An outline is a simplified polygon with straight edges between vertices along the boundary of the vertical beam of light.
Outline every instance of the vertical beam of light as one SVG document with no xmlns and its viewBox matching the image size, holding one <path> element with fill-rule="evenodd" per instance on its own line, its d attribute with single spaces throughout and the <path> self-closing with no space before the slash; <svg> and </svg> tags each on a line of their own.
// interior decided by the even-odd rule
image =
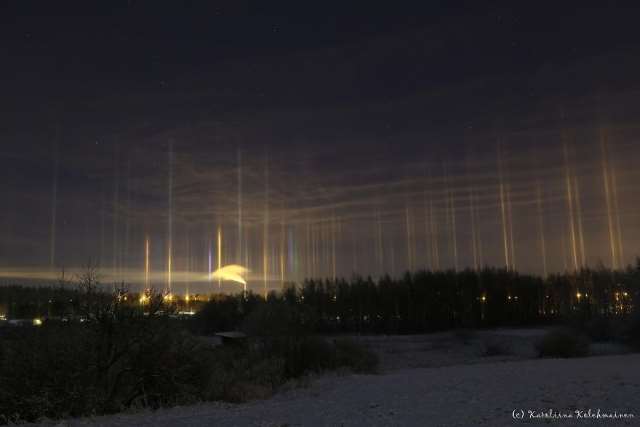
<svg viewBox="0 0 640 427">
<path fill-rule="evenodd" d="M 190 288 L 190 284 L 191 262 L 191 244 L 190 237 L 189 228 L 187 228 L 186 237 L 186 263 L 185 267 L 186 273 L 186 295 L 188 298 Z"/>
<path fill-rule="evenodd" d="M 478 196 L 474 190 L 474 205 L 476 228 L 476 238 L 478 257 L 478 261 L 479 269 L 482 269 L 484 264 L 484 259 L 482 239 L 481 230 L 481 220 L 479 207 L 478 202 Z"/>
<path fill-rule="evenodd" d="M 118 236 L 119 214 L 119 145 L 115 143 L 114 160 L 114 166 L 115 170 L 114 181 L 113 206 L 113 239 L 112 243 L 113 247 L 112 252 L 112 271 L 116 280 L 119 280 L 118 261 Z"/>
<path fill-rule="evenodd" d="M 358 274 L 358 240 L 356 234 L 356 229 L 355 224 L 351 224 L 352 249 L 353 267 L 352 269 L 354 274 Z"/>
<path fill-rule="evenodd" d="M 548 271 L 546 249 L 546 245 L 544 219 L 544 214 L 541 183 L 538 180 L 536 188 L 536 199 L 538 218 L 538 230 L 541 252 L 541 258 L 544 278 L 548 277 Z"/>
<path fill-rule="evenodd" d="M 317 263 L 316 238 L 316 228 L 315 224 L 311 224 L 310 226 L 311 240 L 311 246 L 310 244 L 311 252 L 311 267 L 312 275 L 313 277 L 317 277 L 316 263 Z"/>
<path fill-rule="evenodd" d="M 472 252 L 472 261 L 474 272 L 479 270 L 478 256 L 477 239 L 476 218 L 475 211 L 474 190 L 470 174 L 470 160 L 468 155 L 465 160 L 467 189 L 468 195 L 470 233 L 470 240 Z"/>
<path fill-rule="evenodd" d="M 429 207 L 429 203 L 425 190 L 424 203 L 424 229 L 425 263 L 425 270 L 433 270 L 433 259 L 432 242 L 431 244 L 432 237 L 430 234 L 430 226 Z"/>
<path fill-rule="evenodd" d="M 287 230 L 287 269 L 289 272 L 290 281 L 295 282 L 300 282 L 298 263 L 299 265 L 299 247 L 296 238 L 297 234 L 295 226 L 290 224 Z"/>
<path fill-rule="evenodd" d="M 407 265 L 409 271 L 413 271 L 414 265 L 413 261 L 412 234 L 411 215 L 409 206 L 407 200 L 405 207 L 405 225 L 406 233 L 407 255 L 407 259 L 408 267 Z"/>
<path fill-rule="evenodd" d="M 168 256 L 167 265 L 167 287 L 166 292 L 169 294 L 173 293 L 172 292 L 172 256 L 170 255 Z M 172 249 L 171 245 L 169 245 L 169 252 L 171 253 Z"/>
<path fill-rule="evenodd" d="M 432 237 L 430 234 L 430 228 L 429 205 L 429 199 L 428 192 L 425 188 L 424 193 L 424 230 L 425 262 L 425 270 L 433 270 L 433 261 L 432 242 L 431 244 Z"/>
<path fill-rule="evenodd" d="M 610 175 L 608 161 L 608 150 L 605 131 L 601 128 L 600 136 L 602 159 L 603 181 L 604 186 L 608 225 L 609 242 L 611 253 L 611 263 L 612 269 L 617 270 L 619 267 L 617 250 L 618 246 L 616 240 L 616 229 L 613 221 Z"/>
<path fill-rule="evenodd" d="M 565 167 L 566 196 L 568 213 L 571 250 L 574 271 L 578 270 L 579 266 L 577 250 L 577 243 L 575 227 L 575 223 L 573 201 L 573 195 L 568 154 L 568 149 L 566 143 L 563 144 L 563 148 Z"/>
<path fill-rule="evenodd" d="M 279 265 L 280 275 L 281 289 L 284 289 L 285 284 L 286 266 L 285 260 L 286 252 L 286 235 L 285 231 L 286 227 L 285 216 L 285 210 L 283 206 L 281 216 L 281 222 L 279 256 Z"/>
<path fill-rule="evenodd" d="M 391 271 L 391 277 L 395 277 L 396 275 L 396 253 L 395 246 L 393 241 L 393 237 L 391 237 L 387 249 L 388 254 L 389 252 L 389 268 Z"/>
<path fill-rule="evenodd" d="M 145 290 L 148 290 L 150 287 L 150 241 L 148 235 L 145 239 L 145 271 L 144 276 Z"/>
<path fill-rule="evenodd" d="M 250 247 L 251 249 L 250 242 L 250 235 L 253 233 L 250 233 L 250 226 L 248 231 L 246 226 L 245 224 L 244 237 L 244 262 L 242 265 L 250 269 L 251 258 L 250 255 Z"/>
<path fill-rule="evenodd" d="M 499 185 L 499 191 L 501 212 L 503 239 L 503 245 L 505 262 L 505 266 L 508 270 L 510 266 L 509 253 L 507 232 L 506 207 L 505 196 L 504 183 L 501 181 Z"/>
<path fill-rule="evenodd" d="M 50 239 L 50 255 L 49 264 L 51 272 L 55 269 L 56 243 L 57 204 L 58 182 L 59 156 L 58 153 L 58 131 L 56 128 L 56 134 L 53 145 L 53 154 L 52 187 L 51 210 Z"/>
<path fill-rule="evenodd" d="M 435 260 L 436 256 L 434 248 L 435 244 L 435 238 L 433 226 L 433 208 L 432 201 L 433 197 L 431 167 L 427 164 L 426 171 L 426 179 L 424 193 L 425 224 L 425 251 L 427 254 L 427 268 L 432 271 L 435 270 Z"/>
<path fill-rule="evenodd" d="M 507 199 L 507 213 L 508 221 L 510 250 L 511 270 L 516 272 L 516 262 L 515 245 L 513 227 L 512 197 L 511 196 L 511 186 L 509 182 L 507 184 L 507 191 L 506 195 Z"/>
<path fill-rule="evenodd" d="M 222 226 L 218 225 L 217 232 L 217 268 L 219 271 L 222 267 L 222 232 L 221 227 Z M 221 277 L 218 277 L 218 289 L 220 292 L 221 288 Z"/>
<path fill-rule="evenodd" d="M 106 265 L 106 248 L 105 239 L 106 220 L 105 215 L 106 217 L 105 187 L 104 180 L 102 184 L 101 201 L 101 210 L 100 212 L 101 216 L 100 225 L 101 229 L 100 240 L 100 254 L 99 267 L 102 268 Z"/>
<path fill-rule="evenodd" d="M 505 198 L 505 189 L 503 171 L 503 166 L 501 146 L 499 142 L 498 147 L 498 160 L 499 182 L 499 195 L 501 212 L 503 243 L 505 263 L 505 268 L 509 269 L 511 265 L 510 259 L 509 242 L 508 233 L 506 201 Z"/>
<path fill-rule="evenodd" d="M 447 165 L 443 162 L 443 168 L 445 187 L 446 200 L 445 201 L 447 208 L 447 222 L 448 222 L 450 237 L 449 235 L 451 251 L 452 249 L 453 265 L 454 271 L 458 271 L 458 260 L 457 239 L 456 210 L 453 197 L 454 197 L 448 172 Z"/>
<path fill-rule="evenodd" d="M 567 253 L 566 237 L 565 233 L 561 233 L 561 250 L 562 254 L 563 270 L 564 273 L 568 272 Z"/>
<path fill-rule="evenodd" d="M 322 225 L 322 234 L 321 236 L 323 244 L 322 246 L 323 264 L 321 268 L 321 272 L 326 275 L 333 279 L 332 256 L 333 237 L 332 232 L 332 219 L 330 216 Z"/>
<path fill-rule="evenodd" d="M 380 208 L 379 203 L 376 208 L 376 225 L 377 233 L 376 231 L 377 243 L 377 257 L 379 268 L 379 272 L 381 276 L 385 273 L 384 256 L 383 232 Z"/>
<path fill-rule="evenodd" d="M 336 252 L 338 247 L 344 247 L 346 246 L 343 235 L 342 228 L 342 219 L 339 215 L 336 217 L 335 224 L 336 244 L 336 248 L 334 252 L 335 261 L 334 262 L 336 266 L 336 276 L 338 273 L 339 267 L 337 263 L 337 252 Z"/>
<path fill-rule="evenodd" d="M 331 251 L 331 261 L 332 275 L 332 279 L 335 283 L 337 277 L 336 266 L 336 225 L 335 212 L 332 212 L 330 227 Z"/>
<path fill-rule="evenodd" d="M 430 196 L 429 203 L 430 232 L 432 249 L 433 259 L 433 270 L 440 270 L 439 240 L 439 235 L 438 224 L 433 203 L 433 198 Z"/>
<path fill-rule="evenodd" d="M 208 262 L 208 280 L 211 281 L 212 277 L 212 243 L 210 239 L 207 244 L 208 254 L 207 260 Z"/>
<path fill-rule="evenodd" d="M 269 271 L 276 272 L 277 272 L 277 257 L 276 244 L 270 241 L 269 249 L 269 253 L 268 257 L 269 261 Z"/>
<path fill-rule="evenodd" d="M 474 191 L 472 186 L 470 186 L 468 192 L 469 190 L 469 209 L 471 228 L 471 235 L 472 253 L 474 270 L 479 271 L 478 246 L 477 238 L 476 221 L 475 208 L 474 195 Z"/>
<path fill-rule="evenodd" d="M 391 277 L 395 277 L 396 275 L 395 260 L 395 246 L 392 238 L 390 243 L 389 252 L 390 261 L 391 269 Z"/>
<path fill-rule="evenodd" d="M 307 271 L 306 275 L 309 279 L 315 277 L 314 272 L 314 234 L 313 236 L 314 231 L 309 214 L 308 213 L 306 218 L 307 238 L 307 257 L 306 255 Z"/>
<path fill-rule="evenodd" d="M 586 254 L 585 249 L 582 210 L 581 198 L 580 196 L 579 181 L 574 171 L 573 180 L 573 184 L 575 200 L 576 215 L 577 225 L 578 241 L 580 254 L 580 266 L 585 268 L 586 264 Z"/>
<path fill-rule="evenodd" d="M 317 239 L 316 238 L 317 250 L 317 272 L 319 276 L 328 277 L 329 275 L 328 269 L 326 261 L 326 247 L 327 237 L 325 234 L 325 219 L 320 220 L 316 227 Z"/>
<path fill-rule="evenodd" d="M 305 243 L 303 265 L 304 263 L 304 274 L 305 278 L 314 278 L 313 267 L 313 226 L 309 214 L 306 214 L 303 225 L 302 223 L 300 227 L 304 227 L 304 237 Z"/>
<path fill-rule="evenodd" d="M 326 230 L 326 219 L 321 219 L 316 226 L 316 243 L 317 247 L 316 251 L 317 255 L 317 261 L 316 263 L 317 273 L 319 277 L 329 278 L 330 274 L 330 268 L 327 259 L 327 247 L 329 239 Z"/>
<path fill-rule="evenodd" d="M 451 237 L 453 254 L 454 264 L 454 271 L 458 271 L 459 267 L 458 255 L 457 236 L 457 225 L 456 218 L 457 214 L 456 207 L 453 190 L 449 189 L 449 201 L 450 205 L 451 225 L 451 229 L 452 235 Z"/>
<path fill-rule="evenodd" d="M 242 154 L 240 149 L 238 147 L 237 154 L 237 184 L 238 192 L 237 196 L 238 224 L 237 252 L 236 258 L 238 263 L 241 264 L 242 262 L 243 246 L 242 248 L 243 234 L 243 227 L 242 196 L 243 187 L 242 176 Z"/>
<path fill-rule="evenodd" d="M 167 275 L 166 292 L 171 294 L 172 290 L 172 267 L 173 235 L 173 182 L 174 162 L 173 143 L 170 139 L 169 143 L 168 158 L 169 163 L 168 190 L 168 237 L 167 260 Z"/>
<path fill-rule="evenodd" d="M 318 275 L 321 276 L 328 277 L 329 275 L 327 266 L 325 261 L 325 245 L 327 240 L 324 234 L 324 219 L 319 221 L 316 225 L 316 267 Z"/>
<path fill-rule="evenodd" d="M 309 278 L 313 278 L 313 265 L 312 250 L 311 243 L 312 245 L 311 236 L 311 221 L 307 215 L 305 227 L 305 248 L 304 252 L 305 258 L 305 275 Z"/>
<path fill-rule="evenodd" d="M 269 242 L 269 190 L 269 158 L 267 154 L 265 158 L 264 174 L 265 178 L 264 199 L 263 237 L 263 243 L 262 247 L 263 251 L 262 257 L 263 281 L 263 294 L 266 299 L 268 292 L 268 282 L 269 260 L 268 254 Z"/>
<path fill-rule="evenodd" d="M 444 187 L 443 194 L 443 205 L 444 203 L 443 212 L 443 228 L 444 232 L 443 233 L 445 246 L 445 251 L 449 249 L 450 253 L 445 253 L 445 255 L 448 255 L 450 263 L 453 264 L 452 257 L 453 259 L 452 249 L 451 228 L 452 230 L 451 223 L 450 204 L 448 182 L 445 171 L 440 179 L 443 183 Z"/>
<path fill-rule="evenodd" d="M 622 235 L 621 231 L 622 229 L 621 224 L 620 211 L 618 201 L 618 195 L 616 173 L 615 166 L 612 165 L 610 170 L 611 176 L 611 182 L 614 213 L 616 221 L 616 233 L 618 249 L 618 261 L 620 268 L 624 268 L 624 249 Z"/>
<path fill-rule="evenodd" d="M 124 261 L 121 257 L 119 264 L 121 266 L 127 267 L 129 256 L 130 235 L 131 229 L 131 219 L 130 221 L 131 213 L 131 159 L 129 156 L 127 160 L 126 185 L 126 196 L 125 229 L 125 234 L 124 251 L 120 250 L 120 257 L 124 256 Z"/>
</svg>

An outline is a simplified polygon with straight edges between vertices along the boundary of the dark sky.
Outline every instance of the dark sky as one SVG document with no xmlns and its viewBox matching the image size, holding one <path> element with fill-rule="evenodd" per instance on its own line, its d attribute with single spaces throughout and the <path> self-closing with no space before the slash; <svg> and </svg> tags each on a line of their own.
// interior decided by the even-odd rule
<svg viewBox="0 0 640 427">
<path fill-rule="evenodd" d="M 501 143 L 505 162 L 503 178 L 513 185 L 515 246 L 533 247 L 539 239 L 528 232 L 535 219 L 527 216 L 534 184 L 543 181 L 545 230 L 565 229 L 570 219 L 563 196 L 567 163 L 583 192 L 576 196 L 584 230 L 587 262 L 608 261 L 612 254 L 599 249 L 609 227 L 602 179 L 594 178 L 602 166 L 600 140 L 605 128 L 613 160 L 618 159 L 622 227 L 630 237 L 626 257 L 639 236 L 635 197 L 633 170 L 623 168 L 636 149 L 640 63 L 639 10 L 621 2 L 517 2 L 351 2 L 131 1 L 94 2 L 4 1 L 0 6 L 0 169 L 3 208 L 0 212 L 0 267 L 52 267 L 75 266 L 92 258 L 113 269 L 139 268 L 143 237 L 153 236 L 157 269 L 162 270 L 168 241 L 174 239 L 181 270 L 202 270 L 209 240 L 217 226 L 224 227 L 229 252 L 237 252 L 240 232 L 247 252 L 225 261 L 249 264 L 255 272 L 265 252 L 274 260 L 286 252 L 287 274 L 296 279 L 310 272 L 309 227 L 317 226 L 318 241 L 336 239 L 339 274 L 429 266 L 433 257 L 423 194 L 428 188 L 441 212 L 438 242 L 445 253 L 455 239 L 461 252 L 443 265 L 470 266 L 470 182 L 478 194 L 479 229 L 484 230 L 488 264 L 504 264 L 499 225 L 497 147 Z M 393 267 L 372 252 L 356 262 L 355 256 L 377 233 L 369 224 L 384 224 L 383 250 L 394 253 Z M 170 145 L 174 156 L 171 216 L 176 236 L 167 236 Z M 541 270 L 529 248 L 519 258 L 523 269 Z M 238 229 L 238 192 L 241 196 L 243 232 Z M 569 235 L 561 256 L 572 260 Z M 268 205 L 265 182 L 267 157 L 270 173 Z M 315 274 L 329 274 L 326 258 Z M 568 144 L 568 160 L 564 161 L 562 143 Z M 271 237 L 264 243 L 264 221 Z"/>
</svg>

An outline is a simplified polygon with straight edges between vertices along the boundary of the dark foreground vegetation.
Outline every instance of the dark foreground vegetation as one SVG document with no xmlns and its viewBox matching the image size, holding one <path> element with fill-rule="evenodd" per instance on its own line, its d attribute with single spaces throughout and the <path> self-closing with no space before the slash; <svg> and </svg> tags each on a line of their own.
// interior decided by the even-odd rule
<svg viewBox="0 0 640 427">
<path fill-rule="evenodd" d="M 314 325 L 304 312 L 284 304 L 258 304 L 239 326 L 251 333 L 249 338 L 236 344 L 212 346 L 205 337 L 197 337 L 188 330 L 190 323 L 176 316 L 177 304 L 154 292 L 147 293 L 141 305 L 125 289 L 118 289 L 111 296 L 100 292 L 93 273 L 84 276 L 73 293 L 75 297 L 73 316 L 48 318 L 40 326 L 0 327 L 0 423 L 18 422 L 106 414 L 138 407 L 156 408 L 212 400 L 222 400 L 234 402 L 266 397 L 283 384 L 309 373 L 345 368 L 356 372 L 372 373 L 376 370 L 377 358 L 365 348 L 347 339 L 332 340 L 312 335 Z"/>
<path fill-rule="evenodd" d="M 504 270 L 419 272 L 396 279 L 309 280 L 299 287 L 289 286 L 280 293 L 271 293 L 266 298 L 253 294 L 197 296 L 187 300 L 173 295 L 172 299 L 152 291 L 140 295 L 118 288 L 112 293 L 101 292 L 94 271 L 88 271 L 77 283 L 48 288 L 0 287 L 0 313 L 9 318 L 42 319 L 42 326 L 0 327 L 0 422 L 31 421 L 44 417 L 57 418 L 111 413 L 134 407 L 154 408 L 210 400 L 240 401 L 269 396 L 275 389 L 306 374 L 344 368 L 359 372 L 375 372 L 377 364 L 375 354 L 352 340 L 331 338 L 352 333 L 420 333 L 451 329 L 461 331 L 488 327 L 558 325 L 537 345 L 540 357 L 572 357 L 588 355 L 589 341 L 619 341 L 640 349 L 640 317 L 637 305 L 640 289 L 640 263 L 623 271 L 599 269 L 542 278 Z M 213 346 L 208 335 L 229 330 L 242 330 L 248 338 L 232 344 Z M 496 345 L 487 347 L 487 355 L 503 354 L 506 350 Z"/>
</svg>

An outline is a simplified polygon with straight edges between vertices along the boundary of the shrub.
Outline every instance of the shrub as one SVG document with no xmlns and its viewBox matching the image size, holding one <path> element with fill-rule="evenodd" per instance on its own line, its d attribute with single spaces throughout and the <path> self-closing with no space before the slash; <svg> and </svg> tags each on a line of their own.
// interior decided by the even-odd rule
<svg viewBox="0 0 640 427">
<path fill-rule="evenodd" d="M 297 377 L 308 371 L 320 371 L 329 367 L 328 362 L 331 358 L 331 347 L 323 340 L 311 336 L 315 323 L 315 318 L 305 307 L 289 304 L 283 301 L 271 301 L 260 306 L 250 313 L 244 321 L 242 328 L 252 339 L 252 347 L 261 353 L 263 358 L 280 358 L 284 363 L 284 377 L 289 378 Z"/>
<path fill-rule="evenodd" d="M 248 347 L 239 347 L 224 346 L 214 349 L 211 361 L 207 368 L 205 388 L 202 395 L 205 400 L 220 400 L 232 402 L 241 402 L 249 400 L 268 397 L 284 380 L 284 360 L 276 357 L 263 358 L 258 352 Z"/>
<path fill-rule="evenodd" d="M 565 328 L 560 328 L 549 331 L 536 345 L 539 357 L 556 358 L 586 357 L 589 353 L 589 341 L 588 337 L 576 330 Z"/>
<path fill-rule="evenodd" d="M 263 351 L 263 357 L 276 357 L 284 360 L 284 374 L 287 379 L 298 377 L 309 372 L 320 372 L 325 370 L 346 367 L 356 372 L 373 372 L 377 365 L 377 358 L 373 353 L 360 344 L 350 340 L 342 339 L 331 342 L 324 338 L 312 335 L 317 323 L 317 317 L 307 306 L 294 305 L 281 301 L 270 301 L 248 315 L 243 325 L 243 330 L 257 339 L 257 346 Z"/>
<path fill-rule="evenodd" d="M 306 336 L 302 337 L 294 338 L 288 340 L 288 346 L 284 354 L 287 377 L 298 377 L 309 372 L 320 372 L 334 368 L 334 349 L 331 343 L 324 338 L 313 336 Z"/>
<path fill-rule="evenodd" d="M 145 406 L 153 408 L 170 405 L 189 403 L 200 399 L 203 384 L 201 372 L 206 368 L 210 350 L 182 330 L 168 317 L 149 313 L 145 316 L 140 308 L 120 304 L 124 299 L 119 292 L 110 303 L 104 304 L 88 295 L 86 301 L 88 322 L 46 323 L 39 328 L 27 327 L 0 341 L 0 413 L 4 418 L 0 422 L 35 421 L 43 417 L 55 419 L 64 417 L 111 413 L 133 406 Z"/>
</svg>

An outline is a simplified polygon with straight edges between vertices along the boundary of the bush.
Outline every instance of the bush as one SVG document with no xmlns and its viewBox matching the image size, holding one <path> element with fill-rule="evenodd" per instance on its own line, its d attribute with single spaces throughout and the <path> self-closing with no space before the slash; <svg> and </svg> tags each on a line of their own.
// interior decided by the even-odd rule
<svg viewBox="0 0 640 427">
<path fill-rule="evenodd" d="M 588 337 L 576 330 L 565 328 L 559 328 L 549 332 L 537 343 L 536 347 L 539 357 L 554 358 L 564 358 L 583 357 L 588 356 L 590 343 Z"/>
<path fill-rule="evenodd" d="M 311 336 L 314 329 L 315 321 L 314 316 L 303 306 L 292 305 L 282 301 L 271 301 L 260 306 L 250 313 L 244 321 L 242 327 L 243 331 L 252 337 L 252 347 L 259 351 L 263 358 L 278 358 L 284 362 L 284 377 L 289 378 L 297 377 L 308 371 L 320 371 L 329 367 L 327 363 L 330 358 L 331 350 L 329 345 L 324 341 Z"/>
<path fill-rule="evenodd" d="M 170 318 L 172 307 L 163 305 L 161 296 L 151 295 L 143 309 L 140 305 L 127 303 L 126 293 L 120 290 L 110 298 L 95 294 L 90 286 L 79 303 L 84 321 L 46 322 L 43 326 L 3 330 L 0 342 L 0 423 L 36 421 L 44 417 L 51 419 L 113 413 L 132 407 L 156 408 L 207 400 L 221 400 L 235 402 L 267 397 L 288 380 L 313 372 L 346 367 L 358 372 L 372 372 L 378 361 L 370 351 L 354 342 L 343 340 L 334 342 L 312 335 L 315 319 L 308 309 L 280 301 L 273 301 L 254 306 L 247 314 L 245 329 L 252 335 L 243 345 L 211 347 L 187 333 L 182 322 Z M 219 302 L 234 312 L 231 298 Z"/>
<path fill-rule="evenodd" d="M 284 360 L 276 357 L 263 358 L 258 352 L 247 347 L 222 346 L 214 349 L 213 356 L 207 369 L 205 389 L 202 396 L 206 400 L 220 400 L 232 402 L 241 402 L 249 400 L 268 397 L 284 380 Z"/>
<path fill-rule="evenodd" d="M 142 406 L 154 408 L 198 401 L 203 387 L 202 372 L 206 369 L 211 351 L 176 325 L 168 316 L 155 315 L 155 311 L 146 314 L 137 306 L 122 305 L 123 294 L 119 292 L 110 303 L 105 304 L 86 294 L 86 322 L 47 322 L 41 327 L 24 327 L 0 340 L 0 422 L 36 421 L 43 417 L 54 419 L 116 412 L 129 407 Z"/>
<path fill-rule="evenodd" d="M 204 400 L 220 400 L 234 402 L 240 402 L 268 397 L 279 387 L 290 379 L 299 378 L 309 373 L 317 373 L 328 370 L 344 367 L 356 372 L 368 373 L 375 372 L 377 365 L 377 358 L 372 352 L 355 342 L 343 339 L 330 342 L 321 337 L 305 336 L 303 337 L 280 337 L 275 344 L 271 336 L 266 344 L 262 338 L 251 341 L 246 346 L 221 346 L 214 349 L 206 375 L 207 379 L 203 396 Z"/>
<path fill-rule="evenodd" d="M 284 362 L 284 375 L 286 379 L 295 378 L 310 372 L 316 372 L 343 367 L 349 368 L 356 372 L 373 372 L 377 365 L 377 359 L 375 355 L 363 346 L 350 340 L 342 339 L 331 342 L 324 338 L 312 335 L 317 324 L 316 317 L 306 306 L 294 305 L 281 301 L 270 301 L 249 314 L 243 324 L 243 330 L 248 334 L 254 337 L 256 347 L 261 351 L 264 358 L 278 358 Z"/>
</svg>

